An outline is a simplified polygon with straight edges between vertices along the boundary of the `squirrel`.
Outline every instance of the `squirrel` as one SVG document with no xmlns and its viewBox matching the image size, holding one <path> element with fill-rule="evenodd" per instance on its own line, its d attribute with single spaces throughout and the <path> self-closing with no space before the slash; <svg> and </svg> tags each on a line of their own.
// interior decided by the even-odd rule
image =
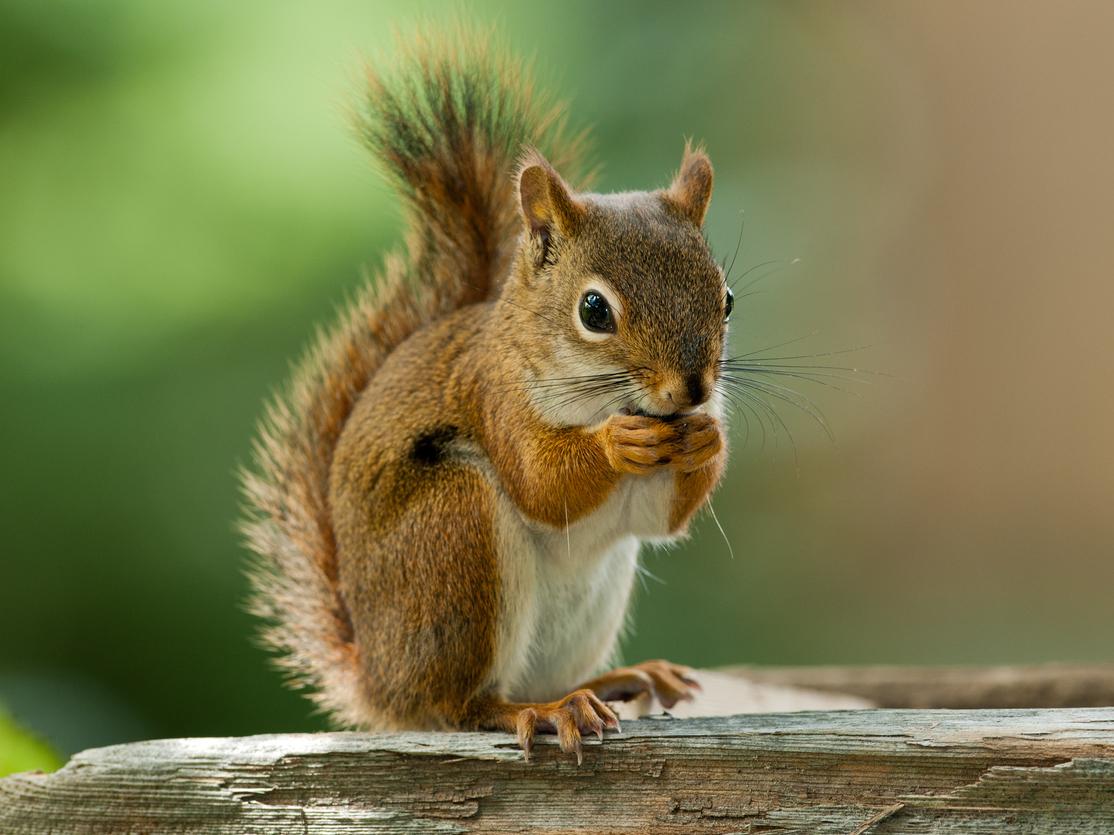
<svg viewBox="0 0 1114 835">
<path fill-rule="evenodd" d="M 620 729 L 610 702 L 648 692 L 668 708 L 700 687 L 687 667 L 657 660 L 606 672 L 623 629 L 642 542 L 667 543 L 680 539 L 723 475 L 727 451 L 718 379 L 734 299 L 701 231 L 714 183 L 707 153 L 687 142 L 678 173 L 664 189 L 608 194 L 576 191 L 558 171 L 579 171 L 584 142 L 565 131 L 563 111 L 535 94 L 520 64 L 475 36 L 423 40 L 406 48 L 394 74 L 368 69 L 368 93 L 355 121 L 360 136 L 384 165 L 403 202 L 408 231 L 405 248 L 388 255 L 380 274 L 321 336 L 263 418 L 251 468 L 241 475 L 249 513 L 242 527 L 253 552 L 251 609 L 266 620 L 264 640 L 279 652 L 278 663 L 338 725 L 372 730 L 492 729 L 516 734 L 527 760 L 538 732 L 556 733 L 561 749 L 582 759 L 582 735 Z"/>
</svg>

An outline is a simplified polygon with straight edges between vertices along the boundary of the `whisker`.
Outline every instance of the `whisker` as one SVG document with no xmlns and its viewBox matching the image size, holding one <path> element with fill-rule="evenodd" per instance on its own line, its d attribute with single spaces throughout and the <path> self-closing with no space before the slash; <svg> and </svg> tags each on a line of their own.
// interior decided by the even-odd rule
<svg viewBox="0 0 1114 835">
<path fill-rule="evenodd" d="M 522 385 L 533 388 L 590 382 L 600 382 L 615 379 L 622 379 L 628 377 L 626 373 L 614 372 L 616 373 L 602 374 L 580 375 L 568 377 L 552 378 L 545 378 L 536 380 L 518 381 L 511 381 L 516 385 Z"/>
<path fill-rule="evenodd" d="M 756 402 L 760 407 L 769 405 L 763 403 L 748 393 L 741 390 L 737 391 L 720 387 L 720 392 L 727 396 L 736 409 L 745 409 L 754 415 L 759 425 L 762 435 L 761 451 L 765 451 L 768 441 L 768 434 L 765 421 L 762 412 L 755 406 Z M 776 428 L 771 421 L 771 430 L 776 432 Z M 748 438 L 749 436 L 749 420 L 748 423 Z"/>
<path fill-rule="evenodd" d="M 515 380 L 506 381 L 500 384 L 505 386 L 524 387 L 532 389 L 541 388 L 548 388 L 570 383 L 575 385 L 600 382 L 615 382 L 627 380 L 652 369 L 644 367 L 637 367 L 628 370 L 600 373 L 594 373 L 561 377 L 548 377 L 538 380 L 529 380 L 525 381 Z"/>
<path fill-rule="evenodd" d="M 505 302 L 519 309 L 532 313 L 555 327 L 561 327 L 561 325 L 556 321 L 536 310 L 507 298 L 506 295 L 499 297 L 498 301 Z M 489 288 L 484 288 L 461 279 L 462 283 L 470 287 L 483 293 L 489 292 Z"/>
<path fill-rule="evenodd" d="M 769 437 L 773 435 L 776 446 L 777 426 L 767 413 L 769 409 L 768 404 L 748 392 L 739 389 L 727 388 L 726 391 L 736 404 L 741 406 L 754 415 L 759 424 L 762 435 L 762 441 L 760 449 L 764 452 L 769 442 Z M 769 421 L 769 430 L 767 430 L 767 421 Z"/>
<path fill-rule="evenodd" d="M 725 281 L 730 285 L 730 276 L 741 248 L 744 236 L 746 218 L 740 210 L 741 221 L 740 219 L 740 229 L 735 249 L 730 264 L 725 272 Z"/>
<path fill-rule="evenodd" d="M 750 363 L 726 362 L 720 365 L 724 368 L 743 368 L 755 370 L 789 370 L 820 374 L 829 372 L 840 372 L 847 375 L 852 375 L 856 374 L 877 377 L 890 377 L 891 375 L 857 367 L 820 364 L 763 363 L 755 362 Z M 871 381 L 858 378 L 846 377 L 844 379 L 855 379 L 856 382 L 867 383 Z M 826 376 L 835 376 L 835 373 Z"/>
<path fill-rule="evenodd" d="M 645 581 L 648 578 L 662 585 L 666 585 L 665 581 L 651 572 L 640 560 L 635 567 L 636 572 L 639 577 L 644 591 L 649 591 Z"/>
<path fill-rule="evenodd" d="M 610 388 L 623 382 L 623 378 L 603 381 L 587 381 L 575 384 L 562 384 L 531 387 L 529 391 L 539 391 L 543 397 L 604 389 Z"/>
<path fill-rule="evenodd" d="M 733 290 L 735 284 L 757 270 L 765 267 L 776 266 L 780 268 L 792 266 L 800 262 L 800 258 L 795 258 L 790 260 L 782 259 L 773 259 L 754 265 L 746 270 L 736 279 L 730 285 Z M 758 276 L 739 289 L 744 290 L 748 289 L 755 284 L 772 275 L 776 274 L 779 270 L 775 269 Z"/>
<path fill-rule="evenodd" d="M 869 349 L 873 345 L 865 345 L 831 351 L 776 357 L 757 357 L 753 355 L 765 350 L 770 350 L 783 346 L 779 345 L 730 358 L 730 361 L 741 359 L 750 358 L 752 362 L 761 362 L 787 360 L 807 359 L 837 356 Z M 790 342 L 798 341 L 807 337 L 801 337 Z M 815 335 L 817 331 L 810 335 Z M 783 345 L 791 343 L 783 343 Z"/>
<path fill-rule="evenodd" d="M 723 371 L 762 374 L 787 377 L 817 384 L 857 397 L 862 397 L 861 393 L 827 382 L 827 380 L 834 380 L 865 385 L 871 385 L 871 381 L 844 375 L 831 373 L 807 371 L 793 371 L 775 367 L 731 366 L 722 368 Z"/>
<path fill-rule="evenodd" d="M 807 406 L 813 410 L 810 414 L 823 417 L 815 403 L 803 393 L 791 388 L 768 381 L 729 375 L 724 376 L 729 385 L 735 385 L 752 388 L 777 397 L 803 409 Z"/>
<path fill-rule="evenodd" d="M 569 520 L 567 503 L 567 499 L 564 501 L 565 527 L 567 546 L 568 559 L 571 565 L 572 556 L 571 545 L 571 535 L 569 525 Z"/>
<path fill-rule="evenodd" d="M 738 302 L 746 298 L 757 295 L 758 295 L 766 291 L 761 290 L 753 290 L 745 293 L 734 294 L 734 298 L 736 302 Z"/>
<path fill-rule="evenodd" d="M 717 527 L 719 530 L 728 548 L 731 559 L 734 560 L 735 556 L 733 548 L 727 535 L 716 513 L 711 501 L 708 501 L 707 506 Z"/>
<path fill-rule="evenodd" d="M 784 420 L 772 405 L 756 393 L 741 390 L 737 393 L 751 402 L 764 413 L 769 421 L 774 448 L 778 447 L 781 433 L 778 428 L 784 431 L 789 442 L 794 455 L 795 468 L 799 473 L 799 459 L 795 439 Z"/>
<path fill-rule="evenodd" d="M 830 440 L 834 441 L 835 437 L 824 415 L 812 400 L 802 393 L 790 388 L 770 382 L 738 377 L 726 377 L 729 384 L 750 388 L 768 394 L 794 406 L 814 419 L 828 436 Z"/>
<path fill-rule="evenodd" d="M 763 407 L 771 419 L 771 424 L 773 431 L 775 447 L 778 441 L 779 434 L 777 430 L 778 425 L 784 431 L 793 451 L 795 471 L 799 479 L 800 473 L 800 461 L 798 448 L 791 431 L 782 417 L 773 406 L 760 396 L 749 392 L 743 395 L 749 397 L 756 403 Z"/>
<path fill-rule="evenodd" d="M 556 408 L 578 404 L 599 396 L 609 394 L 613 388 L 609 386 L 605 388 L 574 392 L 555 392 L 545 397 L 537 398 L 534 401 L 540 405 L 547 405 Z"/>
<path fill-rule="evenodd" d="M 623 400 L 633 396 L 637 389 L 636 387 L 632 387 L 621 392 L 615 397 L 608 401 L 599 408 L 596 412 L 605 412 L 610 408 L 619 404 Z"/>
<path fill-rule="evenodd" d="M 722 397 L 727 399 L 727 405 L 743 418 L 745 431 L 742 444 L 744 448 L 748 445 L 751 432 L 750 421 L 745 411 L 743 411 L 741 406 L 734 398 L 732 394 L 724 389 L 717 381 L 714 390 Z"/>
<path fill-rule="evenodd" d="M 559 377 L 547 377 L 537 382 L 547 382 L 570 381 L 590 379 L 616 378 L 629 376 L 629 372 L 623 371 L 614 371 L 616 372 L 597 373 Z"/>
<path fill-rule="evenodd" d="M 553 406 L 556 408 L 573 405 L 584 401 L 598 394 L 606 394 L 613 386 L 607 386 L 601 391 L 593 391 L 578 393 L 561 401 Z M 636 384 L 632 382 L 628 386 L 623 386 L 615 396 L 596 411 L 602 411 L 625 398 L 631 396 L 637 388 Z"/>
<path fill-rule="evenodd" d="M 756 349 L 747 353 L 741 354 L 732 357 L 727 361 L 732 361 L 751 357 L 764 351 L 773 350 L 802 341 L 811 337 L 820 334 L 819 329 L 784 342 L 762 348 Z"/>
<path fill-rule="evenodd" d="M 529 391 L 563 388 L 574 389 L 578 387 L 599 384 L 613 384 L 629 379 L 629 374 L 625 372 L 612 372 L 605 374 L 597 374 L 579 375 L 561 378 L 547 378 L 540 380 L 508 380 L 496 384 L 494 388 L 523 388 Z"/>
<path fill-rule="evenodd" d="M 520 303 L 511 300 L 503 296 L 502 301 L 527 312 L 530 312 L 540 318 L 556 327 L 561 327 L 557 321 L 534 309 Z"/>
</svg>

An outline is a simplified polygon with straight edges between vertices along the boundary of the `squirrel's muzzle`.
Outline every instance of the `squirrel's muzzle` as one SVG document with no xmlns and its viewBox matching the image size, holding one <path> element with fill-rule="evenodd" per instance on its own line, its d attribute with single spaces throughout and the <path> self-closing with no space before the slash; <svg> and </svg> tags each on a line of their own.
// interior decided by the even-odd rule
<svg viewBox="0 0 1114 835">
<path fill-rule="evenodd" d="M 656 393 L 659 399 L 666 405 L 676 411 L 685 411 L 693 409 L 703 404 L 709 399 L 711 391 L 711 385 L 702 373 L 689 373 L 672 375 L 664 380 L 659 386 Z"/>
</svg>

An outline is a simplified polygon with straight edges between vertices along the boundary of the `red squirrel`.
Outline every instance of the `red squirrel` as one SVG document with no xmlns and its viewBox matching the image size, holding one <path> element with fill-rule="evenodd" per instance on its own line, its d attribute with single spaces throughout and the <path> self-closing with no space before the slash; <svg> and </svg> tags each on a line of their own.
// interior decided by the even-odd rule
<svg viewBox="0 0 1114 835">
<path fill-rule="evenodd" d="M 666 543 L 680 538 L 723 474 L 727 452 L 718 379 L 733 297 L 701 231 L 714 183 L 706 153 L 686 145 L 679 172 L 665 189 L 611 194 L 576 192 L 557 170 L 576 170 L 582 143 L 566 138 L 559 113 L 540 102 L 518 64 L 470 38 L 422 40 L 390 76 L 372 71 L 357 130 L 392 178 L 406 209 L 407 241 L 316 343 L 262 422 L 253 468 L 242 475 L 250 514 L 243 526 L 255 555 L 253 610 L 268 621 L 264 637 L 281 654 L 279 662 L 337 724 L 367 729 L 490 729 L 515 733 L 528 758 L 536 732 L 555 732 L 562 749 L 581 758 L 581 735 L 620 727 L 607 702 L 649 692 L 667 706 L 692 695 L 696 684 L 688 668 L 659 660 L 608 671 L 626 615 L 642 541 Z"/>
</svg>

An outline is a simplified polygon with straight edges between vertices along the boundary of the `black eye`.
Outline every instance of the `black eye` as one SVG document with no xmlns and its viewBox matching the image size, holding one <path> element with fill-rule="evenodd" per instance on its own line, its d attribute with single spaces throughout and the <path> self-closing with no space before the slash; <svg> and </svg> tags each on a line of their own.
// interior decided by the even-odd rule
<svg viewBox="0 0 1114 835">
<path fill-rule="evenodd" d="M 731 289 L 727 287 L 725 299 L 725 307 L 724 322 L 728 321 L 732 312 L 734 303 L 734 297 Z"/>
<path fill-rule="evenodd" d="M 581 322 L 590 331 L 601 333 L 615 333 L 615 323 L 610 306 L 604 297 L 596 291 L 589 290 L 582 296 L 579 306 L 579 314 Z"/>
</svg>

